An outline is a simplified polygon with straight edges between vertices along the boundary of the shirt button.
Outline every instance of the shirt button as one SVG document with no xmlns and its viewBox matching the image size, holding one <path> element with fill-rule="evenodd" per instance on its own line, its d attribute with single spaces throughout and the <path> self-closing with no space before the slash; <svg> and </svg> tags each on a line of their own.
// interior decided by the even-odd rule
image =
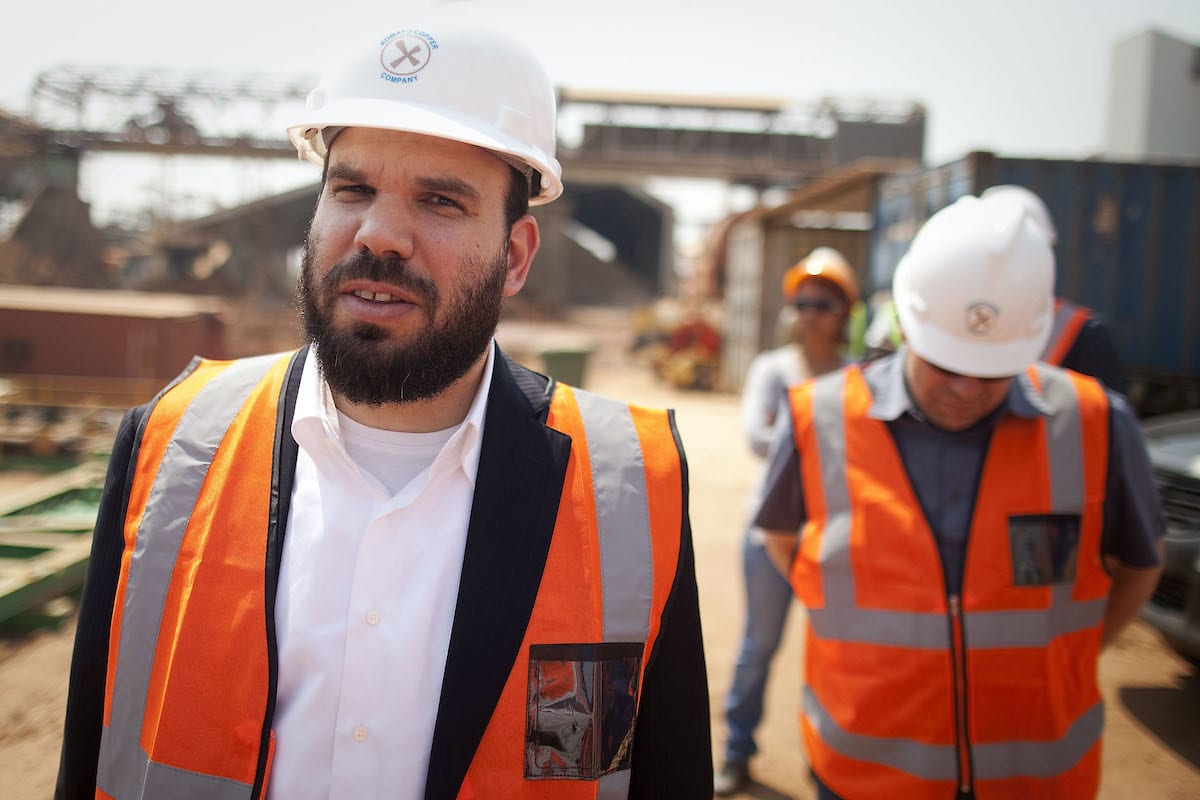
<svg viewBox="0 0 1200 800">
<path fill-rule="evenodd" d="M 366 613 L 365 617 L 367 624 L 374 626 L 380 622 L 381 616 L 377 610 L 372 609 Z"/>
<path fill-rule="evenodd" d="M 368 737 L 368 732 L 365 726 L 359 725 L 353 730 L 353 735 L 356 740 L 360 742 L 365 741 Z"/>
</svg>

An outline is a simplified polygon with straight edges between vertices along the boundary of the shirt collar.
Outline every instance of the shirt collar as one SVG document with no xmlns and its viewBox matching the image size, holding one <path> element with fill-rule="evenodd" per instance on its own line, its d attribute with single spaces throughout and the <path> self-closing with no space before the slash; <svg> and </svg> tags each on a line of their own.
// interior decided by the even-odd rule
<svg viewBox="0 0 1200 800">
<path fill-rule="evenodd" d="M 448 444 L 461 437 L 462 443 L 461 457 L 463 469 L 471 483 L 475 485 L 481 451 L 482 435 L 494 369 L 496 347 L 494 339 L 489 345 L 482 374 L 475 398 L 459 430 Z"/>
<path fill-rule="evenodd" d="M 905 382 L 903 365 L 907 347 L 903 345 L 895 353 L 868 364 L 864 369 L 864 375 L 873 399 L 872 405 L 868 412 L 870 418 L 892 422 L 907 413 L 920 419 L 924 419 L 913 403 Z M 1007 397 L 1002 407 L 1015 416 L 1031 419 L 1048 414 L 1048 408 L 1039 391 L 1033 386 L 1028 373 L 1021 373 L 1012 383 Z"/>
<path fill-rule="evenodd" d="M 337 413 L 330 388 L 321 375 L 315 345 L 311 345 L 302 371 L 292 425 L 292 433 L 298 444 L 311 454 L 316 454 L 321 439 L 340 448 L 344 448 Z M 482 432 L 494 369 L 496 347 L 493 339 L 488 348 L 479 387 L 465 418 L 443 448 L 437 459 L 454 454 L 468 479 L 474 485 L 477 476 L 482 440 Z"/>
</svg>

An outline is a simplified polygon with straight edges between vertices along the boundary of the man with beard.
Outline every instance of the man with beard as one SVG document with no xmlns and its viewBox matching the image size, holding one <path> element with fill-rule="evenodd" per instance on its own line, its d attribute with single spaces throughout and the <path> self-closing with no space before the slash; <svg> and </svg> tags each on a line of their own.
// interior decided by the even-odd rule
<svg viewBox="0 0 1200 800">
<path fill-rule="evenodd" d="M 301 155 L 324 166 L 323 186 L 308 233 L 299 289 L 308 345 L 296 352 L 220 363 L 198 359 L 152 402 L 128 413 L 113 448 L 78 625 L 57 796 L 61 798 L 444 798 L 711 797 L 712 777 L 707 691 L 687 504 L 686 465 L 671 412 L 633 407 L 558 383 L 513 363 L 493 342 L 502 300 L 521 290 L 540 239 L 528 207 L 560 195 L 553 88 L 531 54 L 490 29 L 436 16 L 420 24 L 377 30 L 309 96 L 306 117 L 288 130 Z"/>
</svg>

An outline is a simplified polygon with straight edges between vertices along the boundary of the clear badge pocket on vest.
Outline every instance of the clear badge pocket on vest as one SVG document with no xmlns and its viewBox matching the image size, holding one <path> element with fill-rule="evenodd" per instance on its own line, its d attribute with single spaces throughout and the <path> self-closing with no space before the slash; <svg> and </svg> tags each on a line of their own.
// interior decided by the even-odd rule
<svg viewBox="0 0 1200 800">
<path fill-rule="evenodd" d="M 525 746 L 525 778 L 530 779 L 573 779 L 592 780 L 630 767 L 643 646 L 641 642 L 531 645 L 530 649 Z"/>
<path fill-rule="evenodd" d="M 1008 521 L 1013 584 L 1017 586 L 1040 586 L 1073 582 L 1076 575 L 1081 518 L 1078 514 L 1012 515 Z"/>
</svg>

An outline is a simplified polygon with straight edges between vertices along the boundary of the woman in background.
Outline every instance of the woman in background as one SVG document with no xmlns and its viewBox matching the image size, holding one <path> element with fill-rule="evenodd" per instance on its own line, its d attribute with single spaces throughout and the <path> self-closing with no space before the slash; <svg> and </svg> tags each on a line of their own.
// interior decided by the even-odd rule
<svg viewBox="0 0 1200 800">
<path fill-rule="evenodd" d="M 781 287 L 788 306 L 783 309 L 790 341 L 781 347 L 757 354 L 749 367 L 742 394 L 741 409 L 743 428 L 754 454 L 765 459 L 779 420 L 787 419 L 788 388 L 806 380 L 841 368 L 846 362 L 847 326 L 860 293 L 851 266 L 837 250 L 820 246 L 785 273 Z M 793 596 L 791 586 L 766 557 L 761 530 L 748 525 L 743 541 L 743 567 L 746 595 L 746 623 L 725 708 L 728 733 L 724 761 L 714 780 L 715 795 L 728 796 L 739 793 L 750 782 L 749 761 L 758 749 L 752 736 L 762 717 L 764 692 L 771 660 L 777 651 Z"/>
</svg>

